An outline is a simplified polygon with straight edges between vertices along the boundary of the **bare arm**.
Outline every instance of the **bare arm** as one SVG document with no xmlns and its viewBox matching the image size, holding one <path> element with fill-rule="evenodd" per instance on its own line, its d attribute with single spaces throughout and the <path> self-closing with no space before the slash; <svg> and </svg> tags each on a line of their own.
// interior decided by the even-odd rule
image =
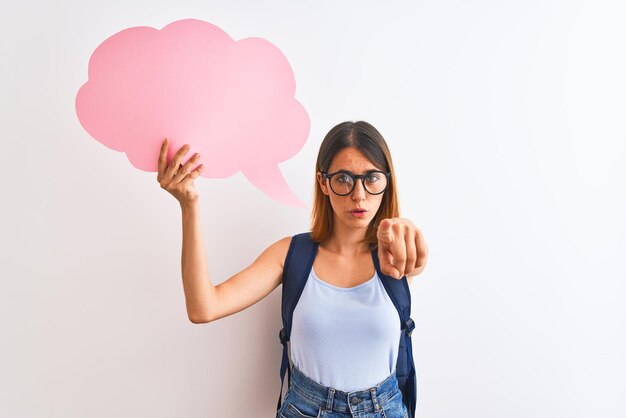
<svg viewBox="0 0 626 418">
<path fill-rule="evenodd" d="M 284 264 L 291 240 L 290 235 L 272 244 L 258 256 L 256 260 L 245 269 L 215 287 L 215 300 L 204 322 L 211 322 L 244 310 L 262 299 L 269 294 L 281 284 Z"/>
<path fill-rule="evenodd" d="M 164 138 L 159 154 L 157 180 L 162 188 L 169 192 L 179 201 L 182 211 L 182 244 L 181 267 L 187 314 L 192 323 L 206 323 L 240 311 L 259 301 L 277 287 L 282 281 L 283 264 L 291 241 L 291 236 L 281 239 L 265 250 L 249 267 L 217 286 L 213 285 L 209 277 L 205 250 L 203 244 L 199 213 L 198 194 L 195 190 L 193 180 L 199 176 L 202 169 L 202 164 L 193 169 L 200 156 L 198 152 L 183 165 L 180 161 L 189 150 L 188 143 L 179 148 L 170 162 L 166 161 L 170 142 Z"/>
<path fill-rule="evenodd" d="M 181 204 L 182 216 L 182 244 L 181 267 L 187 314 L 190 321 L 194 323 L 202 323 L 207 311 L 215 302 L 215 288 L 209 277 L 200 221 L 198 200 L 185 204 Z"/>
<path fill-rule="evenodd" d="M 291 241 L 291 237 L 283 238 L 270 246 L 248 267 L 217 286 L 213 285 L 209 277 L 206 257 L 203 243 L 197 203 L 187 205 L 181 205 L 183 216 L 183 244 L 181 262 L 183 281 L 187 312 L 190 321 L 197 324 L 210 322 L 241 311 L 261 300 L 281 284 L 284 261 Z"/>
</svg>

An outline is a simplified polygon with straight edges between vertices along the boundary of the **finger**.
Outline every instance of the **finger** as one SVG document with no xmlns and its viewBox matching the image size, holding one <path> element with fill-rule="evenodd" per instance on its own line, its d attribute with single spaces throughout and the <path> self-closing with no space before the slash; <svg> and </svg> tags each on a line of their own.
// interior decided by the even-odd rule
<svg viewBox="0 0 626 418">
<path fill-rule="evenodd" d="M 379 224 L 377 232 L 377 239 L 379 240 L 379 244 L 381 243 L 385 245 L 390 245 L 393 241 L 393 233 L 392 229 L 393 221 L 388 218 L 382 220 Z"/>
<path fill-rule="evenodd" d="M 158 170 L 157 181 L 161 182 L 160 181 L 163 177 L 165 173 L 167 166 L 167 154 L 169 147 L 169 142 L 167 138 L 165 138 L 161 145 L 158 161 Z"/>
<path fill-rule="evenodd" d="M 426 261 L 428 254 L 428 247 L 422 233 L 418 229 L 416 236 L 416 248 L 417 256 L 416 267 L 420 267 L 424 265 Z"/>
<path fill-rule="evenodd" d="M 203 166 L 201 163 L 196 169 L 192 171 L 180 182 L 181 188 L 184 188 L 183 189 L 187 187 L 189 183 L 193 182 L 200 174 L 203 168 Z"/>
<path fill-rule="evenodd" d="M 181 166 L 180 162 L 185 154 L 189 151 L 190 145 L 186 144 L 179 148 L 179 149 L 175 154 L 172 159 L 166 173 L 165 177 L 171 180 L 179 170 L 180 166 Z"/>
<path fill-rule="evenodd" d="M 400 278 L 405 270 L 407 254 L 406 252 L 405 233 L 405 226 L 400 223 L 394 223 L 392 228 L 393 232 L 393 241 L 389 247 L 389 251 L 391 252 L 393 259 L 393 264 L 398 272 L 398 276 L 393 277 Z"/>
<path fill-rule="evenodd" d="M 399 271 L 394 267 L 393 263 L 393 259 L 391 253 L 384 249 L 383 247 L 379 246 L 378 249 L 378 254 L 380 269 L 382 273 L 388 276 L 395 277 L 399 277 Z"/>
<path fill-rule="evenodd" d="M 180 167 L 175 176 L 172 180 L 173 183 L 179 183 L 189 174 L 193 171 L 192 166 L 196 163 L 200 156 L 200 153 L 195 153 L 185 164 Z"/>
<path fill-rule="evenodd" d="M 410 273 L 416 269 L 417 253 L 417 241 L 418 237 L 412 229 L 409 229 L 409 232 L 405 235 L 406 255 L 406 262 L 404 276 Z"/>
</svg>

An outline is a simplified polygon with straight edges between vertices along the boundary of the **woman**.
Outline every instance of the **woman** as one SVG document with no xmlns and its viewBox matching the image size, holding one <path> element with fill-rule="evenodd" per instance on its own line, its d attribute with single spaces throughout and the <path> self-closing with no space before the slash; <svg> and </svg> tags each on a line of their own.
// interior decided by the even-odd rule
<svg viewBox="0 0 626 418">
<path fill-rule="evenodd" d="M 282 407 L 276 417 L 310 417 L 347 418 L 358 412 L 363 416 L 394 418 L 408 415 L 402 402 L 394 372 L 398 353 L 398 314 L 383 287 L 374 266 L 372 252 L 376 247 L 382 274 L 409 282 L 425 268 L 428 249 L 421 232 L 410 220 L 399 218 L 395 176 L 389 150 L 381 134 L 367 122 L 343 122 L 331 129 L 322 142 L 316 163 L 316 184 L 310 238 L 318 244 L 311 272 L 294 312 L 291 339 L 291 381 Z M 180 162 L 189 148 L 186 144 L 176 152 L 169 165 L 167 161 L 168 142 L 166 138 L 160 151 L 157 181 L 181 203 L 183 223 L 182 273 L 188 318 L 194 323 L 208 323 L 243 310 L 265 297 L 281 284 L 284 264 L 292 237 L 286 237 L 272 244 L 247 268 L 215 287 L 209 279 L 198 213 L 198 197 L 192 181 L 199 176 L 202 165 L 192 170 L 199 157 L 196 153 L 184 166 Z M 328 402 L 329 389 L 334 394 Z"/>
</svg>

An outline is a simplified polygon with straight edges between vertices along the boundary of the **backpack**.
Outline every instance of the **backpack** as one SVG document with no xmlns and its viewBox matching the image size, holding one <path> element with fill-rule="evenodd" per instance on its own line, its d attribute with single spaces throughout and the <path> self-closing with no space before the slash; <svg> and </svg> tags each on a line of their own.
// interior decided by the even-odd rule
<svg viewBox="0 0 626 418">
<path fill-rule="evenodd" d="M 283 327 L 279 333 L 280 342 L 283 346 L 282 361 L 280 371 L 281 387 L 278 400 L 277 411 L 280 409 L 285 371 L 288 371 L 288 386 L 291 378 L 291 373 L 287 348 L 287 343 L 290 339 L 293 312 L 301 295 L 311 270 L 318 248 L 318 244 L 312 240 L 310 232 L 293 235 L 283 269 L 282 294 L 282 302 L 281 311 Z M 376 247 L 371 251 L 376 271 L 399 314 L 402 332 L 400 340 L 396 370 L 396 375 L 403 402 L 407 409 L 410 418 L 414 418 L 416 406 L 416 376 L 412 350 L 411 335 L 415 325 L 410 317 L 411 305 L 410 293 L 406 276 L 398 279 L 385 275 L 381 272 L 378 257 L 378 248 Z"/>
</svg>

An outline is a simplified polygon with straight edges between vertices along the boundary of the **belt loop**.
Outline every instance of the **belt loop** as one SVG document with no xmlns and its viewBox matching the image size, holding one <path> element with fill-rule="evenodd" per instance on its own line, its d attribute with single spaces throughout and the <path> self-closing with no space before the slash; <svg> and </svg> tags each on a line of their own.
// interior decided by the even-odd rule
<svg viewBox="0 0 626 418">
<path fill-rule="evenodd" d="M 329 387 L 327 400 L 326 407 L 326 411 L 328 412 L 332 412 L 333 399 L 334 397 L 335 389 L 331 387 Z"/>
<path fill-rule="evenodd" d="M 373 387 L 369 389 L 371 394 L 373 405 L 374 403 L 374 408 L 376 412 L 379 412 L 380 408 L 376 395 L 376 388 Z"/>
</svg>

